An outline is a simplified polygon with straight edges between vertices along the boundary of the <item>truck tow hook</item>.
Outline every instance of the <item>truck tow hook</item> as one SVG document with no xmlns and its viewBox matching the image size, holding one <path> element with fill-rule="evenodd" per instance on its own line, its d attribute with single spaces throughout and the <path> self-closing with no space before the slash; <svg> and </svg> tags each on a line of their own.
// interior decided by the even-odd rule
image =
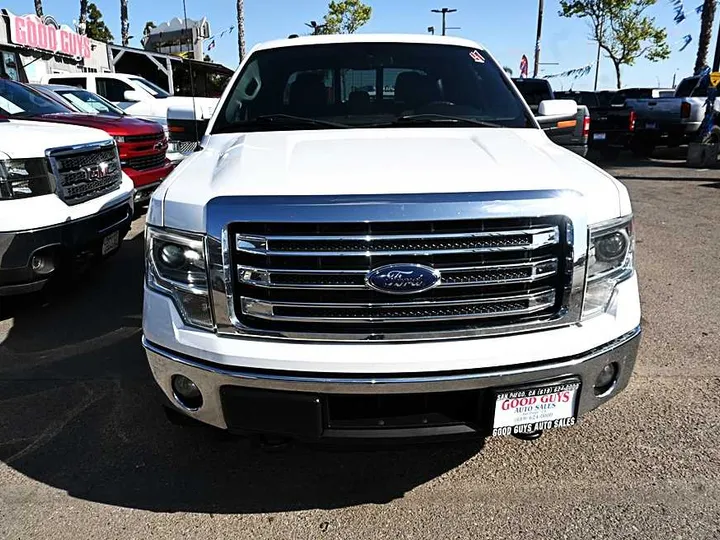
<svg viewBox="0 0 720 540">
<path fill-rule="evenodd" d="M 513 434 L 514 437 L 520 440 L 525 441 L 533 441 L 537 440 L 542 436 L 543 432 L 542 430 L 538 430 L 526 433 L 521 433 Z"/>
</svg>

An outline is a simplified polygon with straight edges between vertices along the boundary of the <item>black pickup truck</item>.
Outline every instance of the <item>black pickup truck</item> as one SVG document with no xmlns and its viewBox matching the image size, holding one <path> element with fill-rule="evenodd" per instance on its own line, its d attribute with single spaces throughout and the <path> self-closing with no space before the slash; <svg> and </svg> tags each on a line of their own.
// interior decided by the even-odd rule
<svg viewBox="0 0 720 540">
<path fill-rule="evenodd" d="M 624 107 L 623 103 L 616 104 L 613 97 L 608 105 L 606 100 L 602 100 L 598 93 L 587 91 L 564 91 L 554 93 L 557 99 L 573 99 L 580 105 L 584 105 L 590 110 L 590 120 L 589 146 L 591 150 L 598 151 L 605 159 L 616 159 L 622 150 L 630 147 L 635 127 L 635 113 L 632 109 Z"/>
</svg>

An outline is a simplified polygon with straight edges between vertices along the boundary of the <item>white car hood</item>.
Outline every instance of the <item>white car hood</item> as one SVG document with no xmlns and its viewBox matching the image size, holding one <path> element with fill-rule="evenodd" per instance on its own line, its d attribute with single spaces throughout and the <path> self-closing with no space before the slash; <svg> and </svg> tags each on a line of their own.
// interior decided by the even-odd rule
<svg viewBox="0 0 720 540">
<path fill-rule="evenodd" d="M 63 124 L 17 120 L 0 123 L 0 151 L 13 159 L 19 159 L 37 157 L 44 157 L 46 149 L 105 141 L 110 138 L 106 132 L 93 128 Z"/>
<path fill-rule="evenodd" d="M 553 144 L 542 131 L 533 129 L 455 128 L 387 128 L 377 129 L 320 130 L 217 135 L 208 138 L 206 148 L 185 160 L 156 194 L 157 203 L 164 197 L 163 218 L 154 217 L 166 225 L 188 230 L 205 231 L 204 205 L 211 199 L 222 196 L 272 196 L 488 192 L 567 189 L 579 192 L 586 201 L 588 222 L 592 224 L 630 213 L 630 204 L 625 188 L 605 172 L 576 155 Z"/>
</svg>

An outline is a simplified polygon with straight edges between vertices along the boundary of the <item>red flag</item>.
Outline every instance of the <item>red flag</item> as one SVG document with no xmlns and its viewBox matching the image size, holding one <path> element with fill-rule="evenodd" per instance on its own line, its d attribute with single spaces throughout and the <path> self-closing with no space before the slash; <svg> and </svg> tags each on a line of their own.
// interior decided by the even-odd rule
<svg viewBox="0 0 720 540">
<path fill-rule="evenodd" d="M 528 76 L 528 61 L 527 56 L 523 54 L 521 59 L 520 66 L 520 78 L 527 78 Z"/>
</svg>

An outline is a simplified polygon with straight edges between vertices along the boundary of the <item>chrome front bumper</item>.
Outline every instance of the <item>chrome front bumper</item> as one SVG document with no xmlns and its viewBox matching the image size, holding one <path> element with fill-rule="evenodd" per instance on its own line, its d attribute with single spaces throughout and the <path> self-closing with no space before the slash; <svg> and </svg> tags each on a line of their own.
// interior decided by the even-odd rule
<svg viewBox="0 0 720 540">
<path fill-rule="evenodd" d="M 639 326 L 632 331 L 600 347 L 575 357 L 551 360 L 511 368 L 457 373 L 443 373 L 394 376 L 328 375 L 293 373 L 231 370 L 215 365 L 206 364 L 159 347 L 142 338 L 153 376 L 170 403 L 189 416 L 205 423 L 224 429 L 228 428 L 221 393 L 221 388 L 234 387 L 278 392 L 278 394 L 316 396 L 318 401 L 326 395 L 364 395 L 416 394 L 475 390 L 480 391 L 516 387 L 571 378 L 579 378 L 582 382 L 577 415 L 582 415 L 608 401 L 627 386 L 634 366 L 640 340 L 641 330 Z M 197 410 L 186 409 L 175 397 L 171 385 L 173 375 L 183 375 L 194 381 L 203 395 L 203 405 Z M 617 379 L 612 388 L 601 396 L 596 396 L 593 384 L 602 369 L 613 361 L 619 368 Z M 463 432 L 478 431 L 465 425 Z M 267 432 L 273 433 L 273 425 L 267 425 Z"/>
</svg>

